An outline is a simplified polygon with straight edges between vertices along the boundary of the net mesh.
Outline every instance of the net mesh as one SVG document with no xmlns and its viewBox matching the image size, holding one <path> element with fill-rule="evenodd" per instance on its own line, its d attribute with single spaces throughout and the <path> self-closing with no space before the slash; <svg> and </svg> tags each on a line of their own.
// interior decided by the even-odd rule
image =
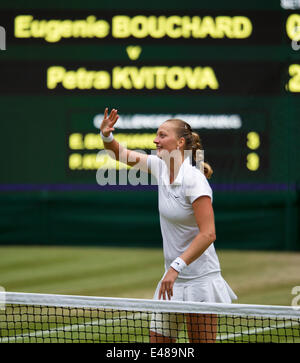
<svg viewBox="0 0 300 363">
<path fill-rule="evenodd" d="M 5 343 L 37 342 L 46 343 L 69 343 L 98 342 L 102 343 L 151 342 L 161 343 L 166 342 L 189 343 L 210 342 L 242 342 L 253 343 L 262 342 L 285 343 L 300 342 L 300 311 L 292 307 L 226 304 L 193 303 L 183 302 L 87 297 L 56 295 L 5 293 L 6 303 L 0 311 L 0 342 Z"/>
</svg>

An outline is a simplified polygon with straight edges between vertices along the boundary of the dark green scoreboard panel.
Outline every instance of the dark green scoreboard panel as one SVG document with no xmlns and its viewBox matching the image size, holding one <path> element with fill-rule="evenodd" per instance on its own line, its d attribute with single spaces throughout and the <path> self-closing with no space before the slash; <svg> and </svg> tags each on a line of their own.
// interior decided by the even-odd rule
<svg viewBox="0 0 300 363">
<path fill-rule="evenodd" d="M 115 185 L 98 185 L 96 175 L 98 168 L 115 168 L 124 170 L 121 165 L 115 165 L 103 153 L 103 146 L 98 133 L 104 107 L 117 108 L 121 117 L 116 127 L 115 137 L 132 149 L 155 152 L 153 141 L 158 125 L 167 118 L 179 117 L 189 122 L 194 130 L 198 131 L 203 142 L 205 158 L 215 170 L 211 182 L 215 195 L 215 208 L 218 240 L 221 247 L 248 248 L 297 248 L 297 184 L 300 178 L 299 164 L 300 106 L 300 2 L 284 0 L 260 2 L 250 1 L 232 1 L 191 1 L 186 4 L 153 1 L 146 6 L 137 1 L 127 3 L 116 1 L 112 4 L 93 1 L 65 3 L 54 2 L 46 6 L 37 1 L 17 2 L 13 5 L 0 5 L 1 40 L 5 36 L 5 45 L 0 52 L 1 152 L 0 185 L 3 215 L 0 240 L 4 243 L 85 243 L 90 244 L 121 243 L 157 245 L 161 242 L 158 223 L 156 187 L 152 185 L 133 185 L 119 182 L 118 171 Z M 117 223 L 119 227 L 113 236 L 110 231 Z"/>
</svg>

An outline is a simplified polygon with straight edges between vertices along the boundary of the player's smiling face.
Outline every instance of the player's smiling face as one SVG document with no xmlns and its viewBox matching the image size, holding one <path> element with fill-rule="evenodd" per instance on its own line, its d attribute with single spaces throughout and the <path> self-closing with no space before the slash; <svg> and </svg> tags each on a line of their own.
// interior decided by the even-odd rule
<svg viewBox="0 0 300 363">
<path fill-rule="evenodd" d="M 173 127 L 171 123 L 169 122 L 165 122 L 158 129 L 156 137 L 153 142 L 156 144 L 157 152 L 157 156 L 162 156 L 162 153 L 167 151 L 169 153 L 177 149 L 178 143 L 178 139 Z"/>
</svg>

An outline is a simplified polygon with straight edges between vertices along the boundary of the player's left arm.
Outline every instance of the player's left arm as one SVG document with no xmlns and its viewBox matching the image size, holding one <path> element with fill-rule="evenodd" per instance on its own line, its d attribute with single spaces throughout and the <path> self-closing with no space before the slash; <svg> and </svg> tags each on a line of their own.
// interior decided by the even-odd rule
<svg viewBox="0 0 300 363">
<path fill-rule="evenodd" d="M 195 200 L 192 204 L 196 221 L 199 228 L 199 232 L 184 253 L 180 256 L 185 262 L 188 265 L 194 261 L 201 256 L 206 249 L 216 240 L 214 213 L 210 196 L 201 196 Z"/>
</svg>

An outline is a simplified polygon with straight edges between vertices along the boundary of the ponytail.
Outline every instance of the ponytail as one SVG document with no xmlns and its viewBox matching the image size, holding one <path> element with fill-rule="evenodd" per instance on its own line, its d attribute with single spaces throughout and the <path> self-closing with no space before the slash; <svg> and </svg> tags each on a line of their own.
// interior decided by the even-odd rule
<svg viewBox="0 0 300 363">
<path fill-rule="evenodd" d="M 197 155 L 197 151 L 199 150 L 203 150 L 202 144 L 201 141 L 199 134 L 195 132 L 191 132 L 192 136 L 192 154 L 193 160 L 196 162 L 198 160 Z M 202 167 L 203 172 L 207 179 L 210 179 L 213 173 L 213 170 L 210 165 L 206 162 L 201 161 L 199 166 Z"/>
</svg>

